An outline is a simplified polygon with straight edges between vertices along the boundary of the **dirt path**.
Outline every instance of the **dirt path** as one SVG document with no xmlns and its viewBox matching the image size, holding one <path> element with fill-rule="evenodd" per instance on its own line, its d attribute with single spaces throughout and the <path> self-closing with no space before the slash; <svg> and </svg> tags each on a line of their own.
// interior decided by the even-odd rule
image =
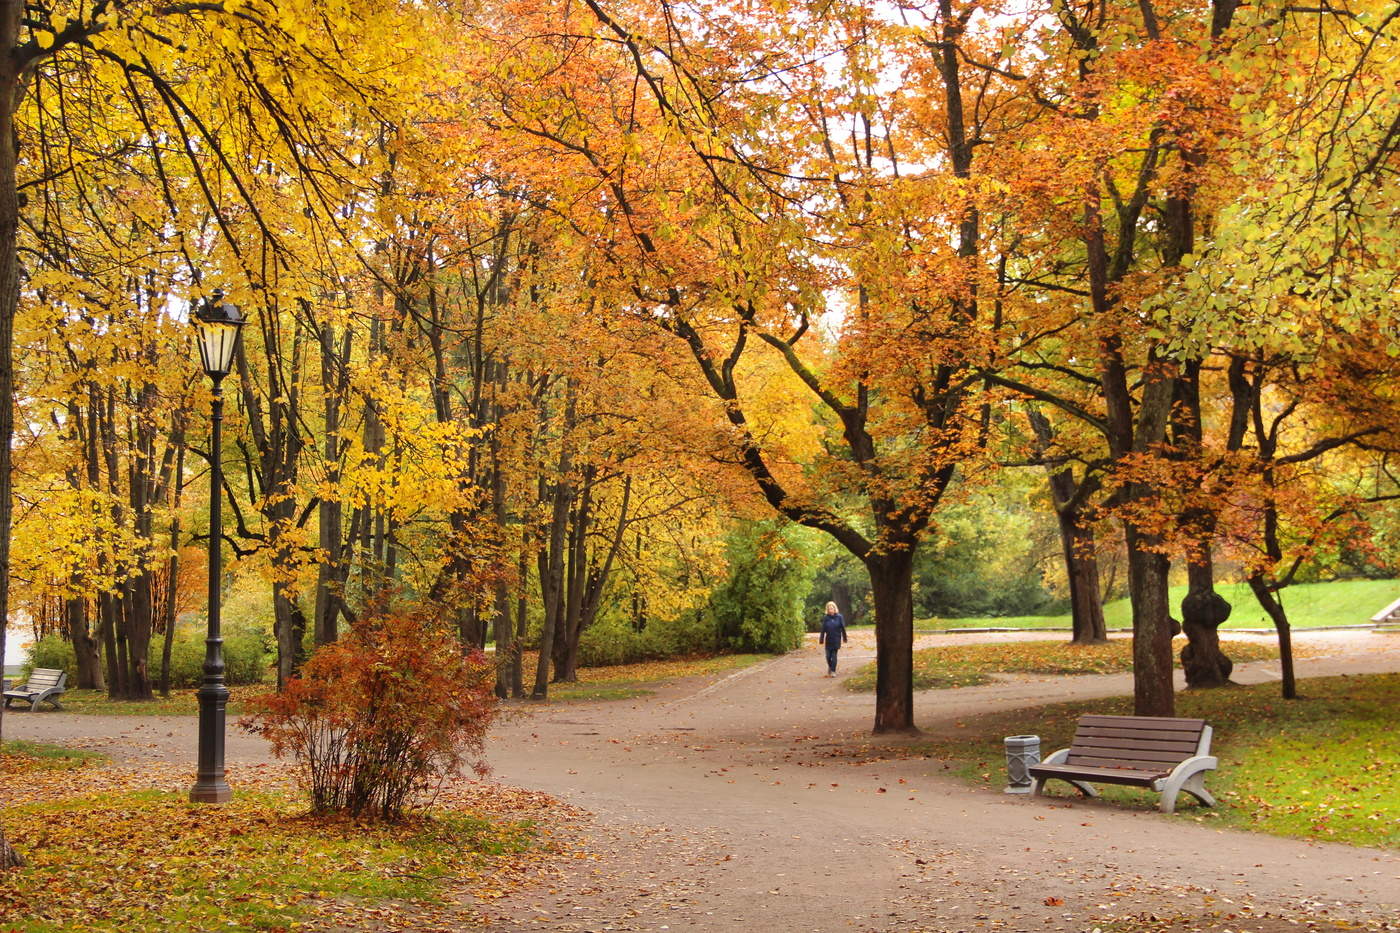
<svg viewBox="0 0 1400 933">
<path fill-rule="evenodd" d="M 1400 915 L 1400 854 L 1218 830 L 1187 818 L 1165 818 L 1146 808 L 1012 797 L 945 778 L 937 761 L 893 759 L 859 763 L 829 754 L 834 748 L 867 742 L 871 702 L 824 677 L 817 649 L 808 649 L 708 681 L 684 681 L 646 700 L 522 709 L 494 731 L 489 757 L 501 782 L 545 791 L 592 812 L 591 818 L 557 827 L 575 850 L 549 879 L 506 898 L 480 904 L 490 929 L 500 931 L 710 930 L 809 931 L 1067 931 L 1160 929 L 1148 916 L 1195 918 L 1176 930 L 1251 931 L 1338 929 L 1330 920 L 1389 930 Z M 7 715 L 7 736 L 92 743 L 127 757 L 165 757 L 191 747 L 191 721 Z M 955 728 L 958 718 L 983 710 L 1015 708 L 1034 699 L 1117 695 L 1131 690 L 1127 676 L 1027 679 L 918 696 L 918 721 L 929 732 Z M 1332 638 L 1333 655 L 1299 662 L 1300 676 L 1400 670 L 1400 638 L 1366 634 Z M 229 761 L 252 764 L 265 758 L 259 742 L 230 735 Z M 1275 664 L 1242 667 L 1235 679 L 1250 682 L 1277 678 Z M 869 658 L 869 650 L 854 642 L 841 656 L 845 671 Z"/>
</svg>

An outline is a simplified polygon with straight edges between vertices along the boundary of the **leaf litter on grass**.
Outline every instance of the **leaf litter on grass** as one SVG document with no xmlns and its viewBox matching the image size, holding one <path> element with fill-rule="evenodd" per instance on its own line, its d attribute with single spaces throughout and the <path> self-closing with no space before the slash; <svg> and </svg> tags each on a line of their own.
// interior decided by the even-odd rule
<svg viewBox="0 0 1400 933">
<path fill-rule="evenodd" d="M 1018 674 L 1047 676 L 1125 673 L 1132 670 L 1132 638 L 1116 638 L 1101 644 L 1078 645 L 1064 640 L 1010 641 L 1006 642 L 935 646 L 914 652 L 914 689 L 921 690 L 973 686 L 990 683 L 994 674 Z M 1237 663 L 1274 659 L 1279 655 L 1275 644 L 1232 640 L 1224 643 L 1224 650 Z M 868 664 L 844 682 L 845 689 L 857 692 L 873 691 L 875 684 L 875 664 Z M 1297 646 L 1294 657 L 1309 657 L 1309 650 Z M 1185 639 L 1178 639 L 1173 654 L 1177 654 Z"/>
<path fill-rule="evenodd" d="M 29 864 L 0 878 L 0 911 L 6 932 L 41 933 L 63 930 L 312 929 L 399 930 L 459 929 L 474 922 L 471 908 L 458 895 L 465 890 L 504 891 L 526 882 L 546 866 L 554 848 L 544 827 L 564 805 L 547 796 L 484 782 L 456 781 L 440 789 L 425 809 L 403 824 L 385 825 L 306 815 L 304 800 L 294 793 L 288 765 L 260 765 L 230 769 L 234 800 L 216 807 L 188 804 L 189 768 L 167 764 L 114 765 L 20 754 L 8 747 L 0 760 L 0 824 Z"/>
</svg>

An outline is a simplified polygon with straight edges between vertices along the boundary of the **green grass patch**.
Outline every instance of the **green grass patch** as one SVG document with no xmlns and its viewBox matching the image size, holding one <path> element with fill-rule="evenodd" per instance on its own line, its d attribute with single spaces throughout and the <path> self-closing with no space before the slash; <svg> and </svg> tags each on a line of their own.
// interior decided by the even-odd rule
<svg viewBox="0 0 1400 933">
<path fill-rule="evenodd" d="M 69 689 L 59 699 L 64 712 L 97 715 L 198 715 L 197 690 L 190 688 L 173 689 L 169 698 L 158 697 L 148 701 L 112 700 L 105 691 L 85 689 Z M 271 688 L 263 685 L 231 687 L 227 712 L 231 717 L 242 713 L 242 701 L 249 696 L 268 692 Z M 49 712 L 46 705 L 39 713 Z"/>
<path fill-rule="evenodd" d="M 726 672 L 747 667 L 768 659 L 772 656 L 752 653 L 695 658 L 644 662 L 633 664 L 579 669 L 578 683 L 556 683 L 549 686 L 549 699 L 562 701 L 628 699 L 652 694 L 658 685 L 684 678 Z M 533 670 L 533 665 L 526 664 L 526 670 Z"/>
<path fill-rule="evenodd" d="M 914 653 L 914 689 L 921 690 L 979 685 L 991 682 L 993 673 L 1045 675 L 1064 675 L 1120 673 L 1132 671 L 1132 639 L 1115 639 L 1102 645 L 1075 645 L 1065 641 L 1029 641 L 966 645 L 949 645 L 922 649 Z M 1237 663 L 1278 658 L 1277 645 L 1230 641 L 1223 646 L 1226 654 Z M 857 693 L 875 690 L 876 667 L 872 662 L 861 668 L 844 682 L 845 688 Z M 1178 638 L 1173 653 L 1175 658 L 1185 640 Z M 1295 649 L 1295 656 L 1303 656 Z"/>
<path fill-rule="evenodd" d="M 1303 700 L 1281 700 L 1276 684 L 1189 691 L 1177 695 L 1178 716 L 1204 718 L 1214 729 L 1212 751 L 1220 760 L 1219 770 L 1207 774 L 1206 783 L 1221 805 L 1202 809 L 1186 794 L 1179 798 L 1177 819 L 1193 819 L 1278 835 L 1400 849 L 1400 748 L 1395 739 L 1395 710 L 1400 707 L 1400 673 L 1374 676 L 1309 679 L 1302 682 Z M 1081 714 L 1131 714 L 1131 697 L 1056 704 L 974 717 L 958 724 L 957 736 L 918 743 L 917 752 L 950 761 L 967 780 L 998 786 L 1006 780 L 1002 737 L 1014 734 L 1039 734 L 1043 756 L 1068 745 Z M 1156 808 L 1157 795 L 1138 789 L 1103 785 L 1104 798 L 1142 809 Z M 1057 781 L 1048 788 L 1054 793 L 1075 796 L 1069 786 Z"/>
<path fill-rule="evenodd" d="M 1297 628 L 1321 628 L 1368 623 L 1372 615 L 1400 597 L 1400 580 L 1344 580 L 1324 583 L 1299 584 L 1286 588 L 1281 594 L 1291 625 Z M 1067 614 L 1051 616 L 1022 616 L 998 618 L 939 618 L 915 620 L 916 631 L 943 631 L 954 628 L 999 627 L 1012 628 L 1071 628 L 1071 615 Z M 1222 627 L 1226 629 L 1256 628 L 1273 629 L 1273 623 L 1259 607 L 1247 583 L 1217 584 L 1217 591 L 1234 607 L 1231 616 Z M 1131 607 L 1128 599 L 1124 598 L 1105 604 L 1105 622 L 1109 628 L 1131 628 Z M 1169 604 L 1177 608 L 1186 592 L 1186 585 L 1171 587 Z"/>
<path fill-rule="evenodd" d="M 7 875 L 0 889 L 0 910 L 7 930 L 40 933 L 67 930 L 284 930 L 303 921 L 319 928 L 351 928 L 367 907 L 375 907 L 375 917 L 391 926 L 398 915 L 410 917 L 420 905 L 438 905 L 446 883 L 480 873 L 494 857 L 520 853 L 532 844 L 532 830 L 527 823 L 496 820 L 458 811 L 436 811 L 399 826 L 377 826 L 303 816 L 303 802 L 287 793 L 240 790 L 232 802 L 215 808 L 187 803 L 182 792 L 133 790 L 11 805 L 0 811 L 7 835 L 28 860 L 27 867 Z"/>
</svg>

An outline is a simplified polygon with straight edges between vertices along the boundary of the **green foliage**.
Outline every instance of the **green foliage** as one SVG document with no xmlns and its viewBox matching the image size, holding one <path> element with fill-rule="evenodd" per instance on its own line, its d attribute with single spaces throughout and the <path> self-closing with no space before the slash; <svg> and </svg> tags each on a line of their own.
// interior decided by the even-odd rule
<svg viewBox="0 0 1400 933">
<path fill-rule="evenodd" d="M 990 493 L 969 495 L 940 507 L 936 527 L 914 554 L 914 607 L 916 616 L 995 617 L 1059 613 L 1067 608 L 1066 599 L 1051 592 L 1044 581 L 1050 568 L 1061 576 L 1058 530 L 1044 504 L 1028 505 L 1027 500 L 1046 482 L 1040 471 L 1019 471 L 1000 478 Z M 805 597 L 806 630 L 816 631 L 826 601 L 835 600 L 851 626 L 872 622 L 869 578 L 863 565 L 845 549 L 812 533 L 813 585 Z"/>
<path fill-rule="evenodd" d="M 652 620 L 639 632 L 624 618 L 616 614 L 603 617 L 581 634 L 579 652 L 579 667 L 591 667 L 630 664 L 646 661 L 714 654 L 720 646 L 712 617 L 702 609 L 690 609 L 673 618 Z"/>
<path fill-rule="evenodd" d="M 703 606 L 682 611 L 673 617 L 652 619 L 639 632 L 621 612 L 605 614 L 581 635 L 579 654 L 580 667 L 626 664 L 657 659 L 690 657 L 723 651 L 778 653 L 795 649 L 801 642 L 803 630 L 803 597 L 810 589 L 811 570 L 805 546 L 794 529 L 781 527 L 777 522 L 746 523 L 731 534 L 726 544 L 728 573 Z"/>
<path fill-rule="evenodd" d="M 258 631 L 240 626 L 225 631 L 223 649 L 226 682 L 230 685 L 244 685 L 261 683 L 271 660 L 265 636 Z M 178 628 L 172 645 L 170 680 L 172 688 L 195 687 L 202 681 L 205 650 L 205 632 L 202 627 Z M 35 668 L 55 668 L 67 671 L 69 684 L 76 683 L 77 669 L 75 654 L 71 643 L 60 635 L 51 634 L 29 646 L 25 674 Z M 163 647 L 163 638 L 152 638 L 149 655 L 149 670 L 153 682 L 158 681 Z"/>
<path fill-rule="evenodd" d="M 264 634 L 248 627 L 238 626 L 224 630 L 223 653 L 226 683 L 230 685 L 248 685 L 261 683 L 271 661 L 271 652 Z M 202 682 L 205 651 L 205 634 L 203 629 L 178 630 L 172 646 L 170 681 L 172 687 L 196 687 Z M 151 650 L 153 674 L 158 673 L 161 645 L 155 639 Z"/>
<path fill-rule="evenodd" d="M 1058 532 L 1052 518 L 1026 505 L 1027 483 L 1044 483 L 1043 477 L 1025 471 L 1018 477 L 1006 477 L 997 486 L 997 495 L 977 495 L 949 504 L 939 511 L 936 530 L 915 554 L 915 616 L 955 615 L 992 617 L 1036 614 L 1063 611 L 1065 603 L 1050 593 L 1043 582 L 1043 570 L 1047 562 L 1060 560 Z"/>
<path fill-rule="evenodd" d="M 773 522 L 762 522 L 742 526 L 730 535 L 726 549 L 729 577 L 711 596 L 707 610 L 714 620 L 720 642 L 726 649 L 744 652 L 785 652 L 800 646 L 803 633 L 803 597 L 811 590 L 811 570 L 797 535 Z"/>
<path fill-rule="evenodd" d="M 804 599 L 803 616 L 806 631 L 818 632 L 827 601 L 836 601 L 848 626 L 873 623 L 873 608 L 869 576 L 863 564 L 848 551 L 823 534 L 803 529 L 807 551 L 811 554 L 812 583 Z"/>
<path fill-rule="evenodd" d="M 426 610 L 401 612 L 383 611 L 364 615 L 340 640 L 317 649 L 303 667 L 301 675 L 288 681 L 282 692 L 251 700 L 253 714 L 240 722 L 246 729 L 268 739 L 276 756 L 294 758 L 314 813 L 345 813 L 354 817 L 398 821 L 415 795 L 445 777 L 456 775 L 483 749 L 484 736 L 495 714 L 494 671 L 480 653 L 463 656 L 460 643 L 447 625 Z"/>
<path fill-rule="evenodd" d="M 50 634 L 29 645 L 26 650 L 27 658 L 20 679 L 26 678 L 34 668 L 66 670 L 70 685 L 76 681 L 77 672 L 76 657 L 72 644 L 59 634 Z"/>
</svg>

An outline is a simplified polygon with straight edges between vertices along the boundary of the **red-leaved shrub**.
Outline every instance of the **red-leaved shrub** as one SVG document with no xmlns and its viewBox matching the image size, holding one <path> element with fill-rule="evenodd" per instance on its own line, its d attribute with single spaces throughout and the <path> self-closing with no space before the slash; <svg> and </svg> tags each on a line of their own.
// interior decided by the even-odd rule
<svg viewBox="0 0 1400 933">
<path fill-rule="evenodd" d="M 427 611 L 367 614 L 335 643 L 319 646 L 282 692 L 256 698 L 241 727 L 270 740 L 275 756 L 295 758 L 314 811 L 388 820 L 399 819 L 416 794 L 448 776 L 459 775 L 466 764 L 483 774 L 487 768 L 480 760 L 484 738 L 496 710 L 492 668 L 479 652 L 463 656 L 460 642 Z"/>
</svg>

